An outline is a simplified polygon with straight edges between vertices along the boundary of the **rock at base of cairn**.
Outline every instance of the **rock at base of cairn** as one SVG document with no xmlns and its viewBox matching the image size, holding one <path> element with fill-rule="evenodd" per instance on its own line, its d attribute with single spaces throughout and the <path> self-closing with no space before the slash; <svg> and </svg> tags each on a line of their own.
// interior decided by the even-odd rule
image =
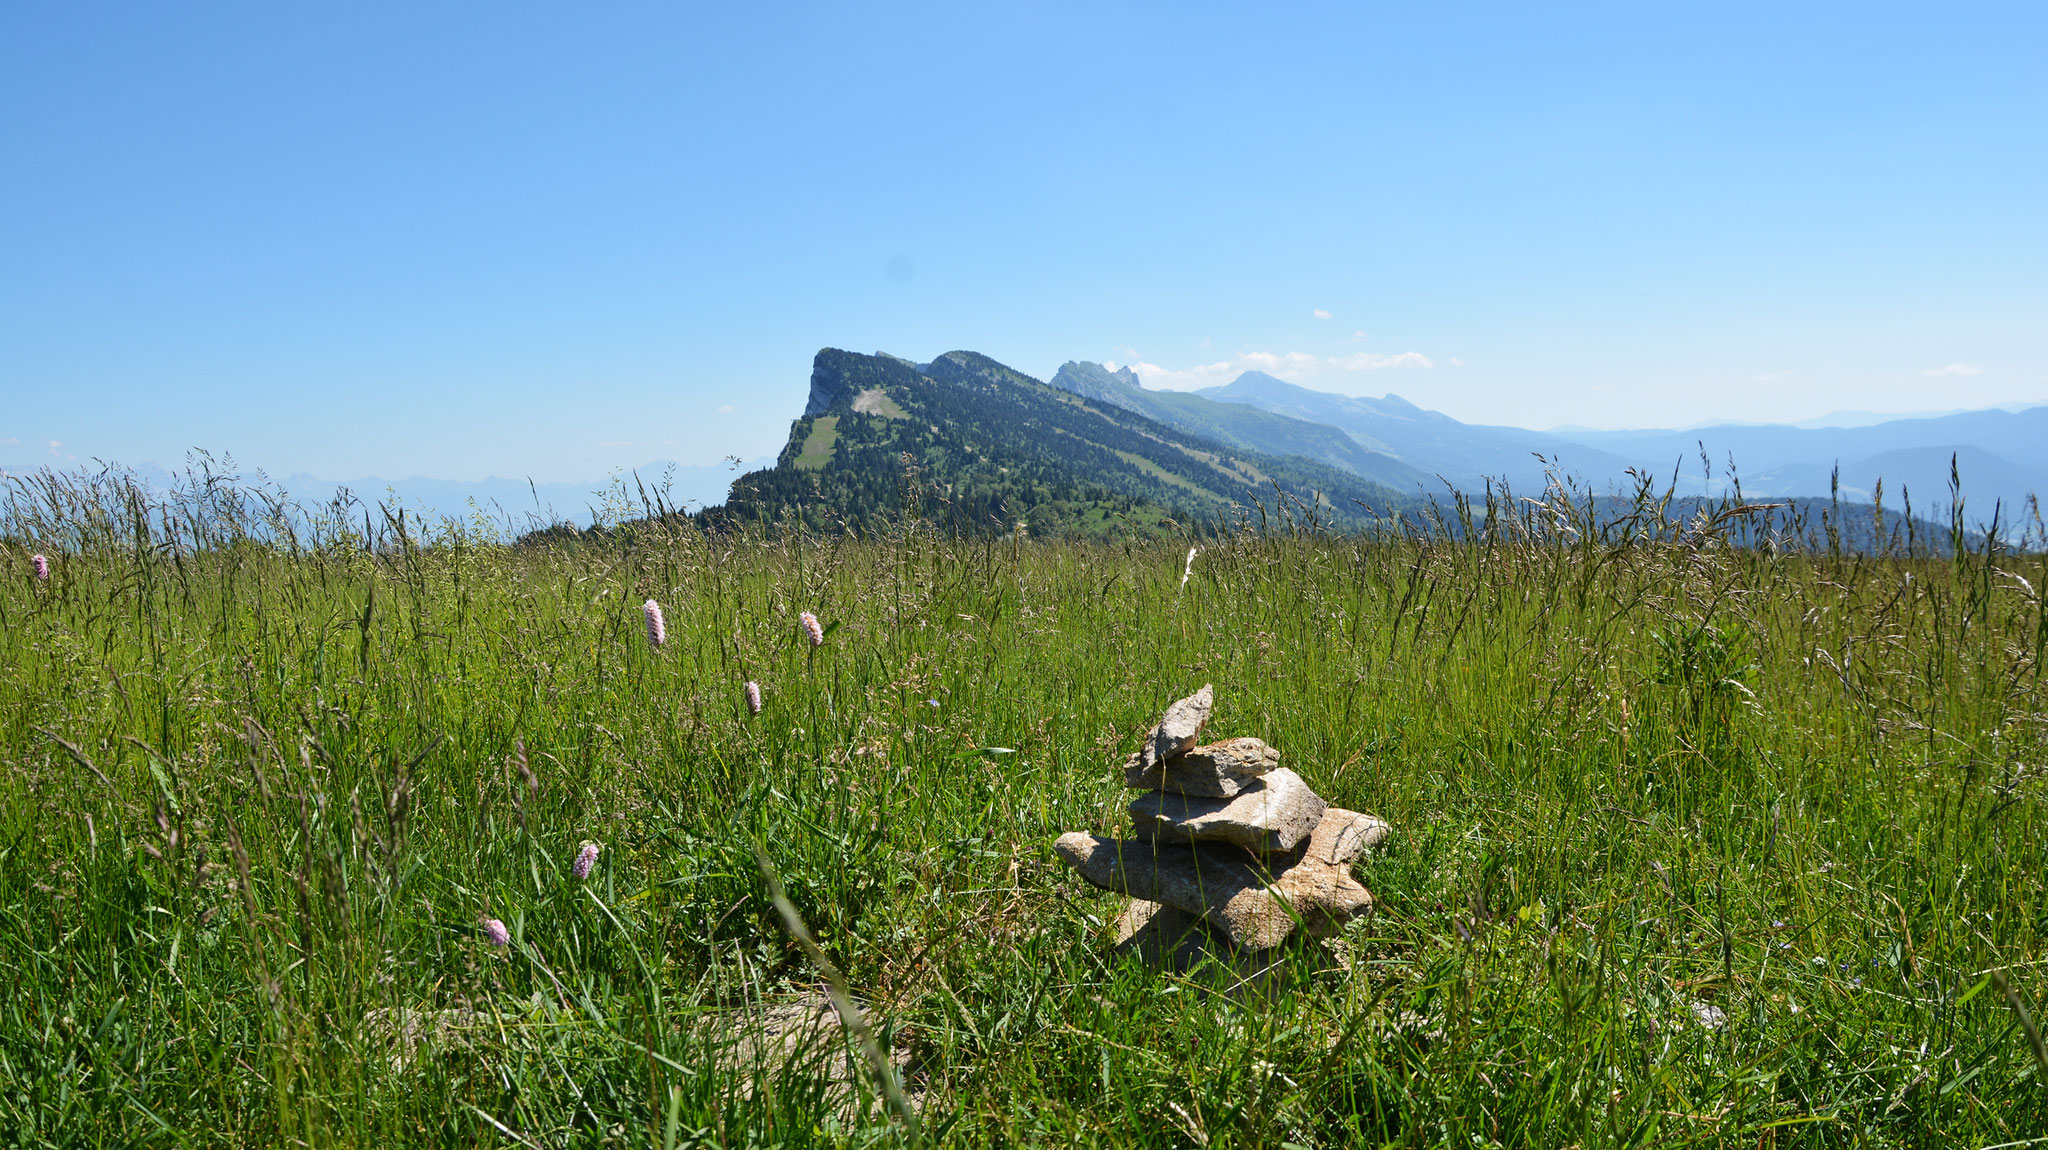
<svg viewBox="0 0 2048 1150">
<path fill-rule="evenodd" d="M 1301 924 L 1317 934 L 1329 931 L 1371 910 L 1371 893 L 1350 876 L 1348 864 L 1323 863 L 1314 836 L 1302 854 L 1277 856 L 1270 862 L 1284 864 L 1275 874 L 1244 852 L 1231 847 L 1170 845 L 1069 832 L 1054 843 L 1060 856 L 1091 884 L 1144 901 L 1161 903 L 1204 919 L 1238 949 L 1261 950 L 1280 944 Z M 1365 816 L 1337 809 L 1324 816 L 1333 825 L 1332 840 Z"/>
<path fill-rule="evenodd" d="M 1328 805 L 1293 771 L 1281 767 L 1262 776 L 1250 787 L 1232 798 L 1208 798 L 1149 791 L 1129 804 L 1128 810 L 1140 838 L 1172 843 L 1223 843 L 1261 854 L 1291 852 L 1312 834 L 1324 816 Z"/>
</svg>

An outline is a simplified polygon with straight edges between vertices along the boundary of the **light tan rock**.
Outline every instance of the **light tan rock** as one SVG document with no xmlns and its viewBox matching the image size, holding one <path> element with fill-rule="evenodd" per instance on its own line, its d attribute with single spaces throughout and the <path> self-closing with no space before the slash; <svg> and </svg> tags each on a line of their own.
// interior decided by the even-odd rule
<svg viewBox="0 0 2048 1150">
<path fill-rule="evenodd" d="M 1385 821 L 1375 816 L 1329 806 L 1310 836 L 1303 854 L 1303 861 L 1335 866 L 1347 866 L 1367 851 L 1382 844 L 1390 833 L 1390 827 Z"/>
<path fill-rule="evenodd" d="M 1371 892 L 1353 878 L 1347 866 L 1333 866 L 1311 861 L 1304 861 L 1289 868 L 1274 880 L 1268 891 L 1294 910 L 1311 934 L 1328 934 L 1373 909 Z"/>
<path fill-rule="evenodd" d="M 1213 708 L 1213 686 L 1205 684 L 1199 691 L 1170 705 L 1159 722 L 1148 734 L 1139 752 L 1143 768 L 1149 770 L 1162 762 L 1182 755 L 1196 746 L 1201 728 L 1206 724 Z"/>
<path fill-rule="evenodd" d="M 1157 792 L 1142 794 L 1128 808 L 1140 838 L 1172 843 L 1225 843 L 1263 854 L 1290 852 L 1307 840 L 1322 819 L 1328 806 L 1291 769 L 1277 768 L 1257 778 L 1251 786 L 1230 798 L 1212 798 Z"/>
<path fill-rule="evenodd" d="M 862 1096 L 873 1098 L 874 1074 L 826 993 L 814 990 L 787 1001 L 750 1003 L 739 1009 L 705 1012 L 694 1019 L 709 1047 L 716 1073 L 738 1083 L 742 1097 L 753 1097 L 756 1088 L 785 1080 L 793 1073 L 815 1071 L 821 1079 L 822 1099 L 839 1107 L 853 1103 Z M 885 1054 L 912 1108 L 922 1107 L 924 1087 L 904 1078 L 912 1054 L 907 1046 L 892 1045 Z M 872 1030 L 879 1031 L 884 1018 L 864 1004 L 855 1003 L 863 1021 Z"/>
<path fill-rule="evenodd" d="M 1187 795 L 1224 798 L 1235 796 L 1255 784 L 1258 778 L 1279 767 L 1281 753 L 1257 738 L 1236 738 L 1213 744 L 1199 745 L 1182 755 L 1146 769 L 1142 752 L 1132 755 L 1125 764 L 1126 783 L 1136 790 L 1158 790 Z"/>
</svg>

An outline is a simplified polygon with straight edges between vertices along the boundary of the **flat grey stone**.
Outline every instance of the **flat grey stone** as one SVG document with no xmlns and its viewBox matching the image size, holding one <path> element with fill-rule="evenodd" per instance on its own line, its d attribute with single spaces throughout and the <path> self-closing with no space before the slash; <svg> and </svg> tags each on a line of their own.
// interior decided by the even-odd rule
<svg viewBox="0 0 2048 1150">
<path fill-rule="evenodd" d="M 1244 950 L 1262 950 L 1282 943 L 1299 924 L 1321 934 L 1371 910 L 1372 895 L 1351 877 L 1347 868 L 1310 861 L 1297 862 L 1276 877 L 1263 872 L 1248 854 L 1225 847 L 1189 847 L 1068 832 L 1054 843 L 1057 854 L 1088 882 L 1102 888 L 1197 915 L 1215 928 L 1234 946 Z"/>
<path fill-rule="evenodd" d="M 1070 833 L 1062 835 L 1055 843 L 1056 852 L 1086 880 L 1099 887 L 1150 902 L 1162 903 L 1199 916 L 1219 928 L 1234 945 L 1258 949 L 1278 944 L 1294 929 L 1295 921 L 1265 889 L 1266 881 L 1242 852 L 1219 848 L 1194 848 Z"/>
<path fill-rule="evenodd" d="M 1128 808 L 1140 838 L 1182 843 L 1225 843 L 1263 854 L 1290 852 L 1307 840 L 1322 819 L 1328 806 L 1292 770 L 1277 767 L 1231 798 L 1213 798 L 1152 792 L 1139 796 Z"/>
<path fill-rule="evenodd" d="M 1279 767 L 1280 753 L 1257 738 L 1246 737 L 1198 746 L 1180 756 L 1164 761 L 1149 769 L 1144 766 L 1142 753 L 1132 755 L 1125 765 L 1126 784 L 1137 790 L 1158 790 L 1187 795 L 1223 798 L 1232 797 L 1253 786 L 1259 777 Z"/>
<path fill-rule="evenodd" d="M 1148 771 L 1161 762 L 1180 756 L 1196 746 L 1200 730 L 1209 719 L 1213 706 L 1213 686 L 1205 684 L 1199 691 L 1170 705 L 1159 722 L 1148 734 L 1140 751 L 1142 767 Z"/>
</svg>

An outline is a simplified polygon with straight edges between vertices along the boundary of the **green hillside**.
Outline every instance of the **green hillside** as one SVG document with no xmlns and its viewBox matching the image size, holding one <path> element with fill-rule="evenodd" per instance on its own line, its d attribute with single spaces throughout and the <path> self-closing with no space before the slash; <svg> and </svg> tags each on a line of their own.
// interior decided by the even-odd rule
<svg viewBox="0 0 2048 1150">
<path fill-rule="evenodd" d="M 1191 434 L 1119 406 L 1063 391 L 977 353 L 956 350 L 922 366 L 889 355 L 868 355 L 827 348 L 815 357 L 809 401 L 774 466 L 737 479 L 727 504 L 704 513 L 708 522 L 783 522 L 793 518 L 814 527 L 875 528 L 911 515 L 971 533 L 1006 531 L 1021 522 L 1037 534 L 1098 537 L 1124 532 L 1150 534 L 1173 525 L 1200 531 L 1246 516 L 1309 515 L 1336 529 L 1363 527 L 1374 512 L 1410 508 L 1412 499 L 1322 460 L 1256 451 Z"/>
</svg>

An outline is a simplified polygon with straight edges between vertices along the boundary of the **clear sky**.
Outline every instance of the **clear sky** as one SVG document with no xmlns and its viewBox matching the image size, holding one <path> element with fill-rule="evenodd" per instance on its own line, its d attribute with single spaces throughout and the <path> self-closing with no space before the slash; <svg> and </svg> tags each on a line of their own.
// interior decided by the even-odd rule
<svg viewBox="0 0 2048 1150">
<path fill-rule="evenodd" d="M 1044 377 L 1070 357 L 1136 364 L 1149 386 L 1200 386 L 1257 366 L 1322 390 L 1399 395 L 1473 422 L 1668 427 L 1714 419 L 1795 420 L 1843 409 L 1917 412 L 2048 398 L 2048 7 L 2036 4 L 1661 5 L 527 5 L 400 4 L 11 4 L 0 8 L 0 463 L 97 457 L 172 463 L 197 444 L 282 474 L 583 479 L 658 458 L 697 463 L 774 451 L 803 402 L 811 355 L 826 344 L 917 357 L 970 347 Z"/>
</svg>

